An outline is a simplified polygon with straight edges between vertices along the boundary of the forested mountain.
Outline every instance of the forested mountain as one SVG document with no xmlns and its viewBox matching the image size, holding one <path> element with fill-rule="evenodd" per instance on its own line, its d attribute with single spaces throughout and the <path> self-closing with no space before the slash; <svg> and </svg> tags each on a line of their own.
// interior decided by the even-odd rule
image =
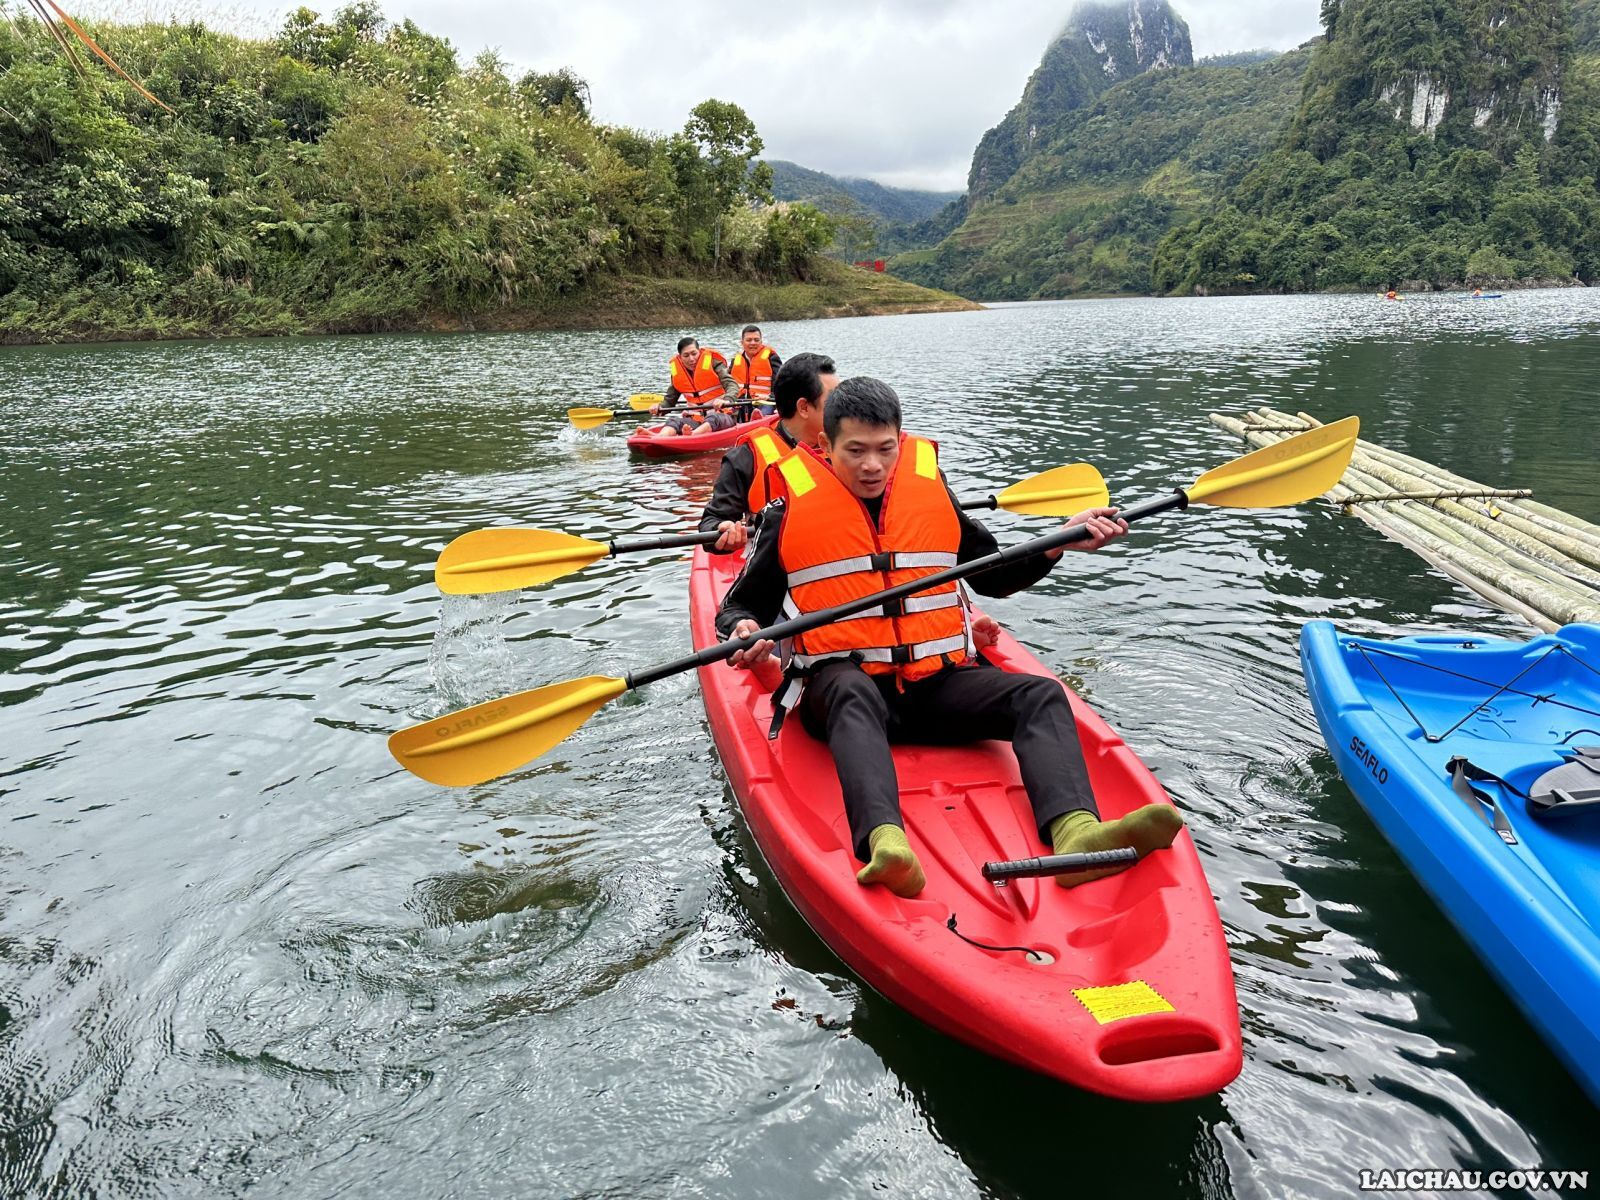
<svg viewBox="0 0 1600 1200">
<path fill-rule="evenodd" d="M 1027 83 L 1021 101 L 979 141 L 969 174 L 968 195 L 974 204 L 990 199 L 1030 158 L 1058 140 L 1065 120 L 1120 82 L 1152 70 L 1193 64 L 1192 47 L 1188 27 L 1165 0 L 1121 0 L 1113 3 L 1083 4 L 1074 11 L 1064 31 L 1047 49 L 1040 64 Z"/>
<path fill-rule="evenodd" d="M 1596 5 L 1546 0 L 1324 0 L 1325 44 L 1313 58 L 1300 104 L 1282 142 L 1207 215 L 1176 230 L 1161 244 L 1154 265 L 1154 284 L 1161 291 L 1288 289 L 1596 278 L 1600 265 L 1600 62 L 1595 49 Z"/>
<path fill-rule="evenodd" d="M 740 109 L 712 100 L 695 107 L 681 133 L 661 137 L 592 122 L 585 83 L 568 71 L 511 78 L 491 52 L 463 67 L 449 43 L 405 22 L 389 25 L 371 0 L 357 0 L 326 20 L 300 8 L 271 39 L 238 38 L 194 23 L 90 24 L 86 32 L 144 88 L 111 74 L 67 28 L 6 10 L 0 45 L 0 339 L 396 328 L 516 309 L 538 313 L 629 273 L 775 282 L 803 277 L 831 236 L 831 221 L 807 205 L 755 208 L 766 174 L 748 168 L 763 146 Z"/>
<path fill-rule="evenodd" d="M 974 155 L 969 196 L 915 229 L 925 247 L 896 255 L 891 268 L 906 278 L 990 300 L 1117 292 L 1173 292 L 1447 284 L 1476 280 L 1594 278 L 1600 268 L 1600 0 L 1323 0 L 1324 37 L 1286 55 L 1262 59 L 1257 51 L 1219 57 L 1189 67 L 1183 21 L 1157 0 L 1082 7 L 1045 56 L 1017 108 L 981 142 Z M 1108 85 L 1096 89 L 1084 64 L 1099 62 Z M 1145 30 L 1168 34 L 1153 54 Z M 1112 76 L 1142 63 L 1132 78 Z"/>
<path fill-rule="evenodd" d="M 892 187 L 866 179 L 835 176 L 780 160 L 766 160 L 772 172 L 772 193 L 778 201 L 803 201 L 832 214 L 862 216 L 876 223 L 898 222 L 913 223 L 928 219 L 963 193 L 957 192 L 937 192 Z"/>
<path fill-rule="evenodd" d="M 929 223 L 919 231 L 937 248 L 904 252 L 891 261 L 895 273 L 985 300 L 1150 291 L 1153 248 L 1174 223 L 1190 219 L 1236 183 L 1271 149 L 1293 114 L 1310 51 L 1263 57 L 1256 51 L 1239 56 L 1244 65 L 1191 66 L 1187 28 L 1164 3 L 1145 2 L 1081 8 L 1029 84 L 1031 99 L 1006 118 L 1026 109 L 1036 135 L 1021 162 L 985 199 L 970 198 L 947 211 L 948 228 Z M 1140 72 L 1080 104 L 1081 90 L 1057 86 L 1052 92 L 1073 105 L 1053 114 L 1042 104 L 1039 81 L 1060 63 L 1076 63 L 1101 44 L 1113 61 L 1108 21 L 1119 13 L 1127 23 L 1130 44 L 1139 22 L 1173 33 Z M 993 130 L 974 155 L 973 176 L 995 177 Z"/>
</svg>

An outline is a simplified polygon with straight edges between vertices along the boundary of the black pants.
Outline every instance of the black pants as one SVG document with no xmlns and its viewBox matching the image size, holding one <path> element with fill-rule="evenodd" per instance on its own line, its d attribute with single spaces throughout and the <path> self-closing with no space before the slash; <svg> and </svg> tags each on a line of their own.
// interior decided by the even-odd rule
<svg viewBox="0 0 1600 1200">
<path fill-rule="evenodd" d="M 1050 822 L 1079 808 L 1098 815 L 1070 705 L 1059 683 L 1050 678 L 1005 672 L 986 664 L 950 668 L 897 690 L 894 676 L 870 676 L 855 663 L 843 660 L 822 665 L 809 679 L 798 712 L 808 732 L 829 745 L 841 783 L 855 855 L 862 861 L 869 860 L 868 834 L 880 824 L 902 824 L 897 782 L 890 750 L 891 741 L 939 745 L 956 745 L 987 739 L 1011 741 L 1042 840 L 1048 845 Z"/>
</svg>

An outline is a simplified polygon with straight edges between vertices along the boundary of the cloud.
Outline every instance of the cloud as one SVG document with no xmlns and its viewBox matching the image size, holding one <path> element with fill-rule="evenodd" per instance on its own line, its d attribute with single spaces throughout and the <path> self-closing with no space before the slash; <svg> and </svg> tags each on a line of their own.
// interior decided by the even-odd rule
<svg viewBox="0 0 1600 1200">
<path fill-rule="evenodd" d="M 985 6 L 962 0 L 798 0 L 780 11 L 745 0 L 682 0 L 670 6 L 647 0 L 510 1 L 388 0 L 384 8 L 391 21 L 409 17 L 427 31 L 450 38 L 467 61 L 485 47 L 494 47 L 517 71 L 569 66 L 590 82 L 597 119 L 661 132 L 681 127 L 693 105 L 710 96 L 738 103 L 750 114 L 766 143 L 765 155 L 836 174 L 865 176 L 904 186 L 961 189 L 976 141 L 1015 104 L 1044 50 L 1065 23 L 1072 4 L 1054 0 L 1000 0 Z M 1286 49 L 1317 33 L 1318 0 L 1178 0 L 1175 7 L 1191 26 L 1197 56 L 1260 47 Z M 260 0 L 229 0 L 230 12 L 278 21 L 292 6 Z"/>
</svg>

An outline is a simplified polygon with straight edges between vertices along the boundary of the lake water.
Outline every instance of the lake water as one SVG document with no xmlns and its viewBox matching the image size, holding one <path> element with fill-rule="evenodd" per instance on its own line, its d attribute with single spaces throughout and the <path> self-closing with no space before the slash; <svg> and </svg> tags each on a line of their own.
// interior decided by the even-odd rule
<svg viewBox="0 0 1600 1200">
<path fill-rule="evenodd" d="M 453 792 L 401 773 L 383 744 L 395 727 L 509 690 L 652 663 L 687 651 L 684 556 L 607 561 L 535 594 L 441 604 L 430 565 L 449 537 L 489 523 L 520 523 L 598 537 L 691 529 L 717 463 L 629 461 L 622 422 L 582 434 L 566 428 L 564 409 L 660 388 L 676 331 L 377 337 L 0 350 L 0 1195 L 37 1197 L 214 1196 L 358 1197 L 1348 1196 L 1362 1167 L 1594 1167 L 1596 1111 L 1379 835 L 1331 766 L 1300 683 L 1295 636 L 1314 617 L 1367 633 L 1531 633 L 1359 522 L 1319 505 L 1257 513 L 1205 509 L 1153 520 L 1104 554 L 1071 557 L 1039 588 L 989 607 L 1117 727 L 1185 810 L 1229 935 L 1245 1040 L 1244 1073 L 1219 1097 L 1153 1109 L 1103 1100 L 989 1059 L 926 1028 L 855 981 L 780 895 L 753 848 L 712 750 L 693 675 L 671 679 L 608 708 L 546 759 L 493 784 Z M 1567 290 L 1481 301 L 1328 297 L 1015 305 L 983 312 L 771 325 L 768 338 L 784 355 L 810 348 L 896 384 L 915 430 L 937 437 L 957 490 L 980 495 L 1058 462 L 1093 461 L 1125 501 L 1183 484 L 1243 450 L 1204 416 L 1259 405 L 1363 418 L 1365 437 L 1600 522 L 1600 297 Z M 1005 542 L 1042 528 L 1004 513 L 991 521 Z"/>
</svg>

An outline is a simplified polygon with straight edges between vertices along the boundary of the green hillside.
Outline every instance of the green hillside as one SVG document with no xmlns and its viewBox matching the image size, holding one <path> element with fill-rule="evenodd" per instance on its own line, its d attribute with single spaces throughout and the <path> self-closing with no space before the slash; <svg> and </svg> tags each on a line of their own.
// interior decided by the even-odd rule
<svg viewBox="0 0 1600 1200">
<path fill-rule="evenodd" d="M 831 214 L 863 216 L 876 223 L 913 223 L 928 219 L 963 193 L 894 188 L 866 179 L 835 176 L 780 160 L 766 160 L 772 172 L 772 193 L 778 201 L 803 201 Z"/>
<path fill-rule="evenodd" d="M 1323 5 L 1327 42 L 1313 57 L 1302 98 L 1282 143 L 1203 217 L 1174 230 L 1158 249 L 1153 269 L 1155 288 L 1170 292 L 1448 285 L 1465 282 L 1592 280 L 1600 270 L 1600 59 L 1594 52 L 1596 5 L 1543 0 L 1345 0 Z"/>
<path fill-rule="evenodd" d="M 1152 0 L 1083 8 L 1047 51 L 1020 104 L 975 150 L 969 197 L 903 234 L 890 268 L 905 278 L 990 301 L 1125 292 L 1205 292 L 1592 280 L 1600 271 L 1600 0 L 1324 0 L 1325 35 L 1298 51 L 1263 59 L 1259 51 L 1214 57 L 1195 67 L 1172 66 L 1178 39 L 1156 65 L 1096 90 L 1087 66 L 1097 61 L 1112 80 L 1112 25 L 1120 14 L 1130 31 L 1182 28 Z"/>
<path fill-rule="evenodd" d="M 588 117 L 588 87 L 568 71 L 511 78 L 490 52 L 463 68 L 450 44 L 406 22 L 390 26 L 369 0 L 358 0 L 327 20 L 300 8 L 273 39 L 240 38 L 193 24 L 90 24 L 87 31 L 149 94 L 113 74 L 70 33 L 6 6 L 0 45 L 0 340 L 360 330 L 571 318 L 589 295 L 615 293 L 614 281 L 641 276 L 773 285 L 807 280 L 832 235 L 830 219 L 805 205 L 760 209 L 762 174 L 747 171 L 762 142 L 739 108 L 711 100 L 695 107 L 681 133 L 659 136 L 597 124 Z"/>
<path fill-rule="evenodd" d="M 1241 66 L 1174 68 L 1142 74 L 1107 90 L 1092 105 L 1069 112 L 1053 123 L 1052 133 L 986 203 L 973 204 L 957 228 L 933 248 L 897 254 L 890 267 L 904 278 L 982 299 L 1048 298 L 1090 293 L 1148 292 L 1152 287 L 1151 263 L 1156 245 L 1175 223 L 1186 221 L 1243 178 L 1277 141 L 1294 112 L 1310 51 L 1302 50 Z"/>
</svg>

